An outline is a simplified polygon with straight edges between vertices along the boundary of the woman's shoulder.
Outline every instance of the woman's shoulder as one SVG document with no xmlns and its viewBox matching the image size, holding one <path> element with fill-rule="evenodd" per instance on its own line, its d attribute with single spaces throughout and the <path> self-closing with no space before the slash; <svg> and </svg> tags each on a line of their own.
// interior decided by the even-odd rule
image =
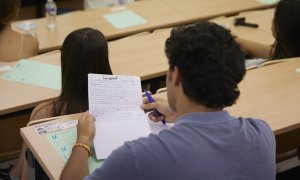
<svg viewBox="0 0 300 180">
<path fill-rule="evenodd" d="M 25 35 L 24 36 L 24 40 L 23 47 L 22 58 L 27 58 L 37 55 L 39 51 L 39 43 L 37 39 L 33 36 L 29 34 Z"/>
<path fill-rule="evenodd" d="M 40 104 L 36 106 L 33 110 L 31 114 L 30 121 L 35 120 L 47 118 L 52 117 L 53 101 L 52 99 L 52 101 L 48 101 Z"/>
<path fill-rule="evenodd" d="M 38 54 L 38 40 L 34 37 L 31 35 L 21 34 L 12 30 L 9 28 L 5 28 L 5 29 L 1 31 L 0 38 L 1 36 L 0 48 L 1 52 L 0 61 L 15 61 L 20 59 L 21 58 L 28 58 L 34 56 Z"/>
</svg>

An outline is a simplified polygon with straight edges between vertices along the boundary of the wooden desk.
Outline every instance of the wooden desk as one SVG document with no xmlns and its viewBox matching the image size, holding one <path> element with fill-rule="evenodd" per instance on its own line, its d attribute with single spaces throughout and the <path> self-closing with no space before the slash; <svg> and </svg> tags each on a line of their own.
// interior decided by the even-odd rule
<svg viewBox="0 0 300 180">
<path fill-rule="evenodd" d="M 166 6 L 164 2 L 156 1 L 139 1 L 126 5 L 126 9 L 131 10 L 148 21 L 145 24 L 123 29 L 117 29 L 113 27 L 110 23 L 103 18 L 103 15 L 113 12 L 111 8 L 103 8 L 93 9 L 85 11 L 79 11 L 58 16 L 57 17 L 57 28 L 53 30 L 48 29 L 45 24 L 45 18 L 30 20 L 37 24 L 38 28 L 34 32 L 39 40 L 40 46 L 40 52 L 44 52 L 60 48 L 66 36 L 71 32 L 75 30 L 80 28 L 89 27 L 97 29 L 101 31 L 107 38 L 109 40 L 122 37 L 143 31 L 147 31 L 165 27 L 175 26 L 180 22 L 184 22 L 184 18 L 170 7 Z M 17 31 L 19 31 L 17 26 L 19 22 L 17 22 L 12 24 L 12 28 Z"/>
<path fill-rule="evenodd" d="M 114 73 L 129 75 L 135 75 L 140 76 L 142 80 L 147 80 L 166 75 L 168 68 L 168 61 L 165 55 L 164 50 L 165 43 L 166 39 L 170 36 L 170 28 L 162 31 L 146 35 L 138 36 L 139 37 L 126 38 L 115 41 L 109 42 L 110 64 Z"/>
<path fill-rule="evenodd" d="M 232 33 L 242 39 L 247 41 L 256 43 L 265 46 L 272 46 L 275 40 L 272 34 L 271 28 L 275 9 L 266 9 L 268 10 L 253 11 L 241 13 L 239 15 L 226 18 L 219 18 L 212 20 L 211 21 L 230 29 Z M 259 24 L 259 28 L 252 28 L 241 26 L 234 26 L 234 19 L 238 17 L 244 17 L 246 18 L 246 22 Z"/>
<path fill-rule="evenodd" d="M 185 18 L 191 22 L 194 22 L 205 19 L 210 19 L 219 16 L 225 16 L 237 14 L 243 11 L 253 10 L 258 9 L 273 7 L 276 3 L 270 4 L 266 4 L 262 3 L 257 0 L 183 0 L 161 0 L 165 2 L 166 2 L 169 6 L 175 9 L 178 13 L 182 14 Z"/>
<path fill-rule="evenodd" d="M 244 79 L 239 86 L 241 94 L 236 104 L 226 109 L 234 116 L 251 117 L 265 120 L 270 125 L 276 136 L 295 130 L 300 128 L 300 80 L 300 73 L 295 70 L 300 67 L 300 58 L 295 58 L 284 62 L 248 71 Z M 166 93 L 160 93 L 153 96 L 156 96 L 166 98 Z"/>
<path fill-rule="evenodd" d="M 34 125 L 32 126 L 26 127 L 21 129 L 21 135 L 27 145 L 39 163 L 50 179 L 56 179 L 58 180 L 61 173 L 65 164 L 65 161 L 61 158 L 57 152 L 50 143 L 45 135 L 41 135 L 37 133 L 34 127 Z M 81 114 L 72 114 L 74 115 L 62 116 L 61 116 L 59 120 L 54 120 L 57 122 L 63 122 L 77 119 L 79 118 Z M 54 119 L 52 118 L 47 118 L 50 119 Z"/>
<path fill-rule="evenodd" d="M 103 14 L 106 14 L 112 12 L 111 8 L 101 8 L 84 11 L 79 11 L 67 14 L 61 15 L 57 17 L 57 28 L 53 30 L 46 29 L 45 18 L 30 20 L 37 24 L 38 28 L 32 33 L 36 34 L 40 44 L 40 52 L 44 52 L 60 48 L 65 37 L 71 32 L 79 28 L 90 27 L 102 31 L 108 40 L 115 39 L 140 32 L 153 30 L 166 27 L 170 27 L 199 21 L 200 20 L 207 19 L 223 15 L 228 15 L 235 14 L 242 11 L 253 9 L 270 7 L 271 5 L 261 3 L 256 0 L 212 0 L 208 1 L 204 0 L 162 0 L 164 1 L 156 0 L 152 0 L 148 1 L 138 1 L 127 5 L 126 8 L 133 11 L 147 20 L 146 24 L 123 29 L 116 29 L 108 22 L 103 18 Z M 12 24 L 12 28 L 17 31 L 19 31 L 17 26 L 19 22 L 17 22 Z"/>
<path fill-rule="evenodd" d="M 38 104 L 43 101 L 49 100 L 59 95 L 60 91 L 36 86 L 17 82 L 13 81 L 3 80 L 5 79 L 0 78 L 0 100 L 1 98 L 0 105 L 0 115 L 2 115 L 22 110 L 32 108 Z M 60 55 L 59 51 L 56 53 L 50 53 L 30 58 L 30 60 L 51 64 L 60 65 Z M 13 66 L 17 63 L 15 62 L 11 63 L 4 63 L 8 65 Z M 6 73 L 4 72 L 0 72 L 0 77 Z"/>
</svg>

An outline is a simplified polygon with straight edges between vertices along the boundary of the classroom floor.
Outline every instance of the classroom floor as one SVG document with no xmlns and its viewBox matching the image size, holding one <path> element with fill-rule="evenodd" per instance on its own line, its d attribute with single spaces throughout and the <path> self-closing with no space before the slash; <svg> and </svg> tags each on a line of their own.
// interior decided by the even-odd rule
<svg viewBox="0 0 300 180">
<path fill-rule="evenodd" d="M 276 169 L 277 173 L 276 180 L 299 180 L 300 178 L 300 162 L 298 158 L 296 157 L 295 157 L 277 164 Z M 0 168 L 7 168 L 11 165 L 13 165 L 16 161 L 16 159 L 12 159 L 14 160 L 4 161 L 6 162 L 0 162 Z M 0 179 L 1 180 L 1 177 Z"/>
</svg>

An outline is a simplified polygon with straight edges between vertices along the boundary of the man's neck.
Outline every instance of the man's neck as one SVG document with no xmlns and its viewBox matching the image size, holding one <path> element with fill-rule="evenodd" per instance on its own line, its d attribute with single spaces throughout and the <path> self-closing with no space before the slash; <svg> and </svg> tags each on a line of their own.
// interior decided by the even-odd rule
<svg viewBox="0 0 300 180">
<path fill-rule="evenodd" d="M 177 101 L 177 112 L 179 116 L 187 113 L 196 112 L 213 112 L 222 111 L 222 108 L 210 108 L 200 104 L 193 101 L 192 101 L 185 96 L 181 96 Z"/>
</svg>

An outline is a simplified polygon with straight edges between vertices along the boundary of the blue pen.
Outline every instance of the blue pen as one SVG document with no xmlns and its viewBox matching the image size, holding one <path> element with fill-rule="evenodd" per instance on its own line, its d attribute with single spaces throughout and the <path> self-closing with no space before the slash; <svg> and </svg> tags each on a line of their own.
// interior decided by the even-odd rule
<svg viewBox="0 0 300 180">
<path fill-rule="evenodd" d="M 150 103 L 153 103 L 154 101 L 154 100 L 151 95 L 146 91 L 148 90 L 144 90 L 145 93 Z M 155 112 L 157 116 L 162 116 L 162 114 L 156 109 L 154 109 Z M 166 123 L 164 119 L 163 118 L 162 122 L 165 126 L 166 124 Z"/>
</svg>

